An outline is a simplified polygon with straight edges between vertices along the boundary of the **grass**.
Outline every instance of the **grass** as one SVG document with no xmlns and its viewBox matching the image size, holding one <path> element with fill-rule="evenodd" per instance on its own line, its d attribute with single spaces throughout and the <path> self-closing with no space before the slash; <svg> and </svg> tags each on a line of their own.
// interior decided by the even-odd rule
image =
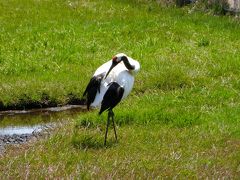
<svg viewBox="0 0 240 180">
<path fill-rule="evenodd" d="M 175 128 L 160 124 L 143 126 L 135 125 L 118 127 L 118 132 L 120 139 L 117 144 L 113 143 L 114 138 L 112 130 L 109 139 L 107 148 L 102 147 L 103 139 L 103 134 L 90 132 L 92 136 L 91 143 L 86 143 L 92 147 L 78 146 L 84 142 L 81 137 L 83 130 L 76 130 L 72 131 L 74 128 L 73 123 L 70 127 L 63 127 L 57 130 L 55 135 L 48 140 L 41 141 L 33 145 L 17 147 L 21 151 L 16 153 L 17 149 L 8 149 L 8 153 L 1 162 L 2 177 L 11 178 L 11 177 L 20 178 L 25 177 L 32 178 L 37 177 L 42 178 L 47 177 L 51 178 L 55 177 L 79 177 L 85 179 L 90 179 L 95 178 L 99 179 L 112 178 L 120 178 L 124 179 L 135 178 L 178 178 L 192 178 L 219 177 L 236 178 L 239 174 L 239 150 L 240 145 L 239 141 L 231 137 L 225 128 L 212 123 L 211 125 L 198 126 L 185 128 Z M 78 135 L 72 139 L 72 134 Z M 21 166 L 21 170 L 17 169 Z"/>
<path fill-rule="evenodd" d="M 117 1 L 113 0 L 97 1 L 93 0 L 83 1 L 23 1 L 14 0 L 0 2 L 0 105 L 2 109 L 10 107 L 23 108 L 28 105 L 61 105 L 80 98 L 83 91 L 95 69 L 118 52 L 123 52 L 136 59 L 141 63 L 141 70 L 137 76 L 134 89 L 130 96 L 115 109 L 116 119 L 118 126 L 119 142 L 115 144 L 112 129 L 107 148 L 102 146 L 106 119 L 106 114 L 99 117 L 96 111 L 80 114 L 78 118 L 70 121 L 68 126 L 62 126 L 49 138 L 36 143 L 17 147 L 8 147 L 7 153 L 0 160 L 0 176 L 7 178 L 36 178 L 79 177 L 89 179 L 124 178 L 196 178 L 218 178 L 222 177 L 236 179 L 240 177 L 240 153 L 239 90 L 240 40 L 239 21 L 231 17 L 225 16 L 211 16 L 200 13 L 189 13 L 188 9 L 163 8 L 153 1 Z"/>
</svg>

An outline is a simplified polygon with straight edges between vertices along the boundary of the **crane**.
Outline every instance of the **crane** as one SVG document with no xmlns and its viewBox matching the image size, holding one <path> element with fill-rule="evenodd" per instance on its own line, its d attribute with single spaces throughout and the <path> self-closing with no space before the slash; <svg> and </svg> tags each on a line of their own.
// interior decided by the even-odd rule
<svg viewBox="0 0 240 180">
<path fill-rule="evenodd" d="M 101 115 L 104 111 L 108 111 L 107 127 L 105 133 L 104 145 L 106 146 L 107 135 L 108 133 L 108 128 L 110 123 L 110 119 L 112 120 L 114 131 L 116 142 L 117 140 L 117 136 L 116 129 L 114 121 L 114 116 L 113 109 L 119 102 L 127 97 L 133 88 L 135 75 L 139 72 L 140 68 L 139 62 L 135 60 L 123 53 L 119 53 L 112 57 L 112 59 L 100 66 L 95 72 L 93 76 L 90 80 L 82 96 L 86 98 L 87 109 L 100 107 L 99 115 Z"/>
</svg>

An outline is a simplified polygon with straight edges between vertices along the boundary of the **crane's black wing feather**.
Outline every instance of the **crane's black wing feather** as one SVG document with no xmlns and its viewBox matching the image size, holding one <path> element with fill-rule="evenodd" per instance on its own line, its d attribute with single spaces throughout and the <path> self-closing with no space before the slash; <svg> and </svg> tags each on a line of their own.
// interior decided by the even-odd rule
<svg viewBox="0 0 240 180">
<path fill-rule="evenodd" d="M 109 87 L 104 96 L 103 99 L 101 106 L 101 108 L 99 114 L 100 114 L 106 110 L 110 110 L 114 108 L 121 100 L 123 96 L 124 90 L 125 89 L 118 84 L 119 83 L 113 82 L 109 84 Z"/>
<path fill-rule="evenodd" d="M 83 98 L 84 96 L 88 96 L 86 97 L 87 109 L 89 110 L 90 105 L 94 100 L 96 96 L 97 92 L 97 90 L 100 94 L 100 90 L 101 82 L 103 78 L 105 73 L 101 73 L 103 74 L 100 74 L 96 76 L 92 77 L 85 90 L 83 94 Z"/>
</svg>

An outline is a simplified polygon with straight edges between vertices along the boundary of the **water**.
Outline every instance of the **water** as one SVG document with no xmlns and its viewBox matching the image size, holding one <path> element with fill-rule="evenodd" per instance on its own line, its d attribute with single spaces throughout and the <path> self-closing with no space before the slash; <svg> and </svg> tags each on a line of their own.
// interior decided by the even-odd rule
<svg viewBox="0 0 240 180">
<path fill-rule="evenodd" d="M 36 131 L 40 131 L 47 126 L 54 124 L 61 121 L 62 120 L 69 120 L 69 118 L 76 118 L 81 112 L 85 111 L 85 107 L 84 109 L 83 106 L 77 105 L 68 105 L 68 106 L 49 108 L 24 111 L 0 111 L 0 136 L 7 135 L 11 135 L 15 134 L 17 135 L 26 134 L 30 134 Z"/>
<path fill-rule="evenodd" d="M 35 125 L 33 126 L 13 126 L 2 128 L 0 131 L 0 135 L 12 135 L 17 134 L 15 135 L 27 134 L 31 134 L 35 131 L 41 131 L 41 130 L 43 127 L 43 125 Z"/>
</svg>

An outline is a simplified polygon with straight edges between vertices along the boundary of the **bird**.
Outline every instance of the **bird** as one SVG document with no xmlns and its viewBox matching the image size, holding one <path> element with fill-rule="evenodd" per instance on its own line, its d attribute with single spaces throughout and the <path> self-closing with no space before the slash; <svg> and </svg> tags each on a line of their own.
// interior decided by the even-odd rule
<svg viewBox="0 0 240 180">
<path fill-rule="evenodd" d="M 108 111 L 107 125 L 105 133 L 104 144 L 106 146 L 107 137 L 109 124 L 110 124 L 110 119 L 112 120 L 115 137 L 117 143 L 117 136 L 115 124 L 114 119 L 114 115 L 113 108 L 120 102 L 128 96 L 132 89 L 134 84 L 135 75 L 140 71 L 140 65 L 138 61 L 130 57 L 123 53 L 118 53 L 112 57 L 112 59 L 101 65 L 95 72 L 89 82 L 83 94 L 86 100 L 87 109 L 94 108 L 100 108 L 99 115 L 101 115 L 104 111 Z"/>
</svg>

